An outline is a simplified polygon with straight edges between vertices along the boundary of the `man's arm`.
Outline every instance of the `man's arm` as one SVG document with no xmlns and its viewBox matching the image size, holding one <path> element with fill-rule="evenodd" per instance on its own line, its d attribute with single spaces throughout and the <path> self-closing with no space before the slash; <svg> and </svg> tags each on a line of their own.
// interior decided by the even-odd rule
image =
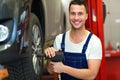
<svg viewBox="0 0 120 80">
<path fill-rule="evenodd" d="M 59 73 L 65 73 L 74 77 L 81 79 L 90 80 L 94 80 L 96 77 L 97 73 L 98 73 L 101 62 L 101 60 L 99 59 L 92 59 L 88 60 L 88 69 L 79 69 L 70 67 L 65 65 L 61 62 L 62 63 L 56 63 L 52 62 L 51 65 L 52 63 L 53 67 L 54 72 Z"/>
</svg>

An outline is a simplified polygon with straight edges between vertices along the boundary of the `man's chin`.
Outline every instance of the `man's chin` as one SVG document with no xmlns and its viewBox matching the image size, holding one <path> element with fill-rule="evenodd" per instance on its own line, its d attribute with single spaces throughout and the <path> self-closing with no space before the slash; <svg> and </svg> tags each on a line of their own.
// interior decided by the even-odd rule
<svg viewBox="0 0 120 80">
<path fill-rule="evenodd" d="M 79 27 L 71 27 L 75 30 L 79 30 L 81 28 Z"/>
</svg>

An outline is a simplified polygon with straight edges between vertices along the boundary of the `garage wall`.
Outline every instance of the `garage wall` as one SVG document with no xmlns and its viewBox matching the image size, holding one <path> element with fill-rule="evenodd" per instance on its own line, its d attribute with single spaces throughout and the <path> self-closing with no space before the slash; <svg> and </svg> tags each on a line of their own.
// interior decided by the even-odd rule
<svg viewBox="0 0 120 80">
<path fill-rule="evenodd" d="M 110 40 L 110 42 L 115 49 L 116 47 L 116 43 L 119 42 L 120 44 L 120 9 L 119 11 L 120 7 L 120 4 L 119 6 L 120 0 L 103 0 L 103 1 L 106 5 L 106 19 L 104 25 L 104 32 L 105 36 L 104 34 L 105 38 L 105 46 L 107 46 L 107 44 Z"/>
</svg>

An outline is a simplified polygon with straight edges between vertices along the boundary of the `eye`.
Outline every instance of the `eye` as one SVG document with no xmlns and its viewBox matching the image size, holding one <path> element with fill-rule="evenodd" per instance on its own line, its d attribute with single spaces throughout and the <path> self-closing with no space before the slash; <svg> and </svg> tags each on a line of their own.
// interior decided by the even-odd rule
<svg viewBox="0 0 120 80">
<path fill-rule="evenodd" d="M 75 16 L 77 14 L 74 12 L 69 13 L 73 16 Z"/>
<path fill-rule="evenodd" d="M 78 13 L 79 16 L 84 14 L 81 12 Z"/>
</svg>

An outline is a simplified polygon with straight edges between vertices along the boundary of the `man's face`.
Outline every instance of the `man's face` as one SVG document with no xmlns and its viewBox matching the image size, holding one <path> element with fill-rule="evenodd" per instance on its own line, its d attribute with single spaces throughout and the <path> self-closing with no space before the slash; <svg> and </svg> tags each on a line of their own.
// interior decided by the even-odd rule
<svg viewBox="0 0 120 80">
<path fill-rule="evenodd" d="M 74 5 L 72 4 L 70 8 L 69 15 L 69 19 L 71 24 L 74 29 L 79 29 L 85 26 L 85 21 L 86 21 L 88 17 L 88 13 L 87 15 L 84 5 Z"/>
</svg>

